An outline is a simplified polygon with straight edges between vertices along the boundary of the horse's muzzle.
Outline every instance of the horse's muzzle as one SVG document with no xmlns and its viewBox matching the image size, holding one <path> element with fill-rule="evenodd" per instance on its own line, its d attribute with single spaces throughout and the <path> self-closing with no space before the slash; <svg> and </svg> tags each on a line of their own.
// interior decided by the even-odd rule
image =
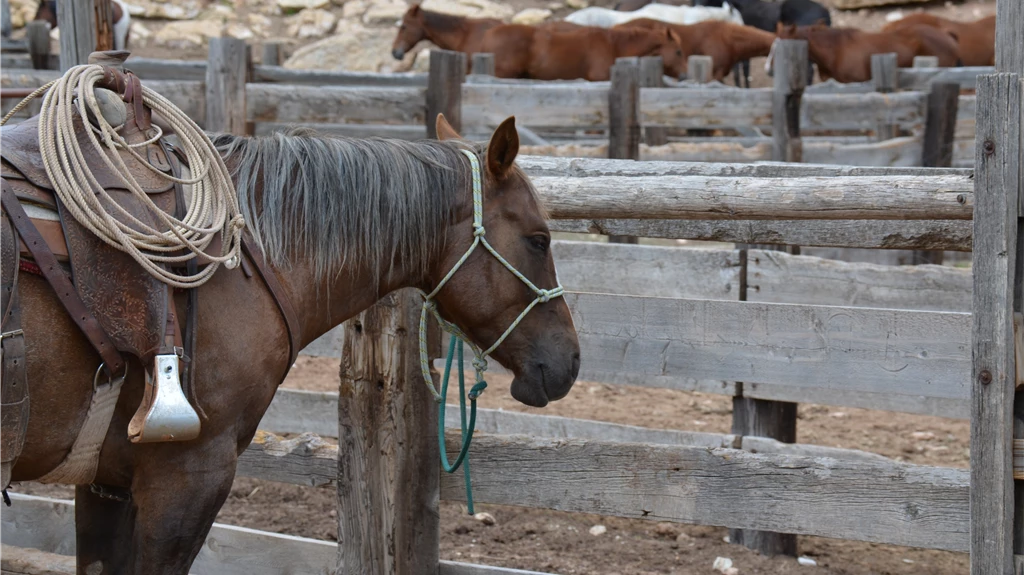
<svg viewBox="0 0 1024 575">
<path fill-rule="evenodd" d="M 397 60 L 401 60 L 403 59 L 405 55 L 405 51 L 397 48 L 392 50 L 392 54 L 393 58 Z"/>
</svg>

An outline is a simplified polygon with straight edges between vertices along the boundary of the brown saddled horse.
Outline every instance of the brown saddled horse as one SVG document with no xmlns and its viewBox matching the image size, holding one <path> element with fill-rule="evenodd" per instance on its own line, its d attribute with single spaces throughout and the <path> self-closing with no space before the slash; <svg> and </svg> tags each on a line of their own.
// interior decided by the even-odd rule
<svg viewBox="0 0 1024 575">
<path fill-rule="evenodd" d="M 485 33 L 481 51 L 494 53 L 496 76 L 506 78 L 528 78 L 544 80 L 560 80 L 583 79 L 593 81 L 601 81 L 610 79 L 610 69 L 618 57 L 662 56 L 664 74 L 678 78 L 685 70 L 685 60 L 680 45 L 681 39 L 664 24 L 657 29 L 609 29 L 579 26 L 556 26 L 536 27 L 509 24 L 495 27 Z"/>
<path fill-rule="evenodd" d="M 964 22 L 954 21 L 927 13 L 914 13 L 906 16 L 900 20 L 888 24 L 883 28 L 884 32 L 900 30 L 917 25 L 923 25 L 932 27 L 953 35 L 957 41 L 962 62 L 966 66 L 993 66 L 995 62 L 995 16 L 991 16 L 972 22 Z"/>
<path fill-rule="evenodd" d="M 755 28 L 722 21 L 705 21 L 691 25 L 667 24 L 681 39 L 682 52 L 684 60 L 692 55 L 704 55 L 711 56 L 713 60 L 713 79 L 721 81 L 726 77 L 737 63 L 757 56 L 768 56 L 776 35 Z M 649 19 L 639 19 L 621 24 L 615 28 L 636 28 L 655 29 L 666 26 L 665 23 Z"/>
<path fill-rule="evenodd" d="M 808 41 L 810 59 L 818 68 L 819 74 L 823 80 L 833 78 L 840 82 L 863 82 L 871 79 L 871 56 L 875 54 L 896 53 L 899 67 L 911 67 L 915 56 L 935 56 L 939 58 L 939 65 L 945 67 L 960 65 L 960 58 L 956 40 L 950 35 L 935 28 L 921 25 L 911 26 L 898 31 L 874 33 L 866 32 L 857 29 L 828 27 L 820 25 L 799 27 L 779 24 L 778 37 L 782 39 L 802 39 Z"/>
<path fill-rule="evenodd" d="M 362 140 L 318 137 L 304 133 L 250 138 L 223 136 L 216 140 L 235 179 L 244 217 L 296 313 L 298 349 L 399 287 L 416 287 L 430 291 L 474 241 L 470 162 L 460 150 L 473 150 L 482 165 L 484 223 L 489 243 L 539 288 L 554 288 L 557 282 L 544 210 L 528 178 L 515 164 L 519 143 L 513 118 L 499 125 L 486 148 L 457 140 L 410 142 L 380 139 Z M 186 575 L 230 490 L 238 461 L 291 365 L 289 328 L 266 284 L 245 272 L 255 266 L 247 257 L 238 269 L 221 269 L 199 289 L 195 397 L 204 415 L 200 437 L 185 442 L 130 443 L 125 430 L 144 393 L 143 368 L 135 357 L 128 358 L 128 374 L 102 448 L 95 484 L 106 486 L 100 491 L 77 485 L 76 510 L 78 573 Z M 32 481 L 55 469 L 77 438 L 93 393 L 93 377 L 100 359 L 42 277 L 23 272 L 18 283 L 32 400 L 26 444 L 13 469 L 14 481 Z M 492 355 L 515 374 L 511 395 L 528 405 L 541 406 L 567 395 L 579 370 L 579 347 L 569 309 L 560 297 L 532 309 Z M 488 252 L 478 248 L 435 298 L 439 312 L 483 347 L 492 344 L 536 296 Z M 441 117 L 437 132 L 447 138 L 458 137 Z M 175 303 L 183 314 L 184 298 Z"/>
</svg>

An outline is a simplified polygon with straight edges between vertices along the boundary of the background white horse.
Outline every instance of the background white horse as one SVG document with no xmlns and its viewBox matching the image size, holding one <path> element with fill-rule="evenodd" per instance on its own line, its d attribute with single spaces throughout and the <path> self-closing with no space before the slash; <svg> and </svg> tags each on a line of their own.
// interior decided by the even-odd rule
<svg viewBox="0 0 1024 575">
<path fill-rule="evenodd" d="M 636 19 L 647 18 L 675 24 L 683 24 L 688 25 L 709 20 L 718 20 L 727 21 L 743 25 L 742 15 L 726 1 L 721 7 L 695 6 L 672 6 L 661 4 L 649 4 L 635 11 L 629 12 L 622 12 L 600 7 L 589 7 L 573 13 L 566 17 L 565 21 L 578 25 L 608 28 Z"/>
</svg>

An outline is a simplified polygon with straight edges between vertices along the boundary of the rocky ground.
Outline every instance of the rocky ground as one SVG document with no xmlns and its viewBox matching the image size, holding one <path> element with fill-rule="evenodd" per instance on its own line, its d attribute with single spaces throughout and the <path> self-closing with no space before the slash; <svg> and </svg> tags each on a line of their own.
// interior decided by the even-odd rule
<svg viewBox="0 0 1024 575">
<path fill-rule="evenodd" d="M 255 46 L 254 55 L 259 58 L 259 46 L 266 42 L 280 43 L 289 59 L 284 64 L 289 67 L 313 69 L 340 69 L 383 72 L 425 70 L 428 59 L 421 55 L 428 47 L 425 42 L 402 61 L 395 61 L 390 54 L 396 23 L 409 5 L 403 0 L 177 0 L 173 2 L 156 0 L 125 0 L 133 19 L 130 46 L 135 55 L 163 58 L 205 59 L 207 38 L 224 35 L 244 39 Z M 616 0 L 423 0 L 422 5 L 427 9 L 474 17 L 497 17 L 513 22 L 532 23 L 561 18 L 575 10 L 588 5 L 611 6 Z M 971 20 L 994 14 L 995 4 L 993 0 L 918 3 L 869 9 L 839 10 L 834 6 L 845 5 L 854 0 L 819 0 L 832 8 L 834 25 L 878 29 L 886 22 L 909 12 L 924 10 L 955 19 Z M 11 0 L 12 22 L 17 30 L 35 13 L 38 0 Z M 873 2 L 894 0 L 855 0 Z"/>
</svg>

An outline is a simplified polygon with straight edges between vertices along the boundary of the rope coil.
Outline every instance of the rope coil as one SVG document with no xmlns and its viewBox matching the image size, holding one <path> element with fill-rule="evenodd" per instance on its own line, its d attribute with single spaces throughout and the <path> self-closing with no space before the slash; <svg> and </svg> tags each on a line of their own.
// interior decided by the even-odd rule
<svg viewBox="0 0 1024 575">
<path fill-rule="evenodd" d="M 178 137 L 188 164 L 198 175 L 188 180 L 169 175 L 152 166 L 136 149 L 157 141 L 163 136 L 160 130 L 144 142 L 130 145 L 117 131 L 123 126 L 112 126 L 103 116 L 94 92 L 105 73 L 100 65 L 82 65 L 71 68 L 60 78 L 35 91 L 0 121 L 1 125 L 33 98 L 45 91 L 39 122 L 39 144 L 45 169 L 58 196 L 76 220 L 110 246 L 128 254 L 149 273 L 169 286 L 185 289 L 198 287 L 208 281 L 222 264 L 232 267 L 238 264 L 241 235 L 245 225 L 230 174 L 214 144 L 198 125 L 166 98 L 143 86 L 143 103 L 164 119 Z M 185 217 L 180 220 L 166 213 L 153 202 L 132 174 L 118 150 L 125 150 L 160 178 L 174 183 L 192 186 L 192 191 Z M 100 184 L 86 160 L 75 132 L 76 113 L 85 126 L 89 141 L 110 171 L 163 229 L 156 229 L 125 210 Z M 194 275 L 173 273 L 169 267 L 181 267 L 198 256 L 212 263 L 202 267 Z M 218 233 L 223 237 L 221 254 L 207 252 Z"/>
</svg>

